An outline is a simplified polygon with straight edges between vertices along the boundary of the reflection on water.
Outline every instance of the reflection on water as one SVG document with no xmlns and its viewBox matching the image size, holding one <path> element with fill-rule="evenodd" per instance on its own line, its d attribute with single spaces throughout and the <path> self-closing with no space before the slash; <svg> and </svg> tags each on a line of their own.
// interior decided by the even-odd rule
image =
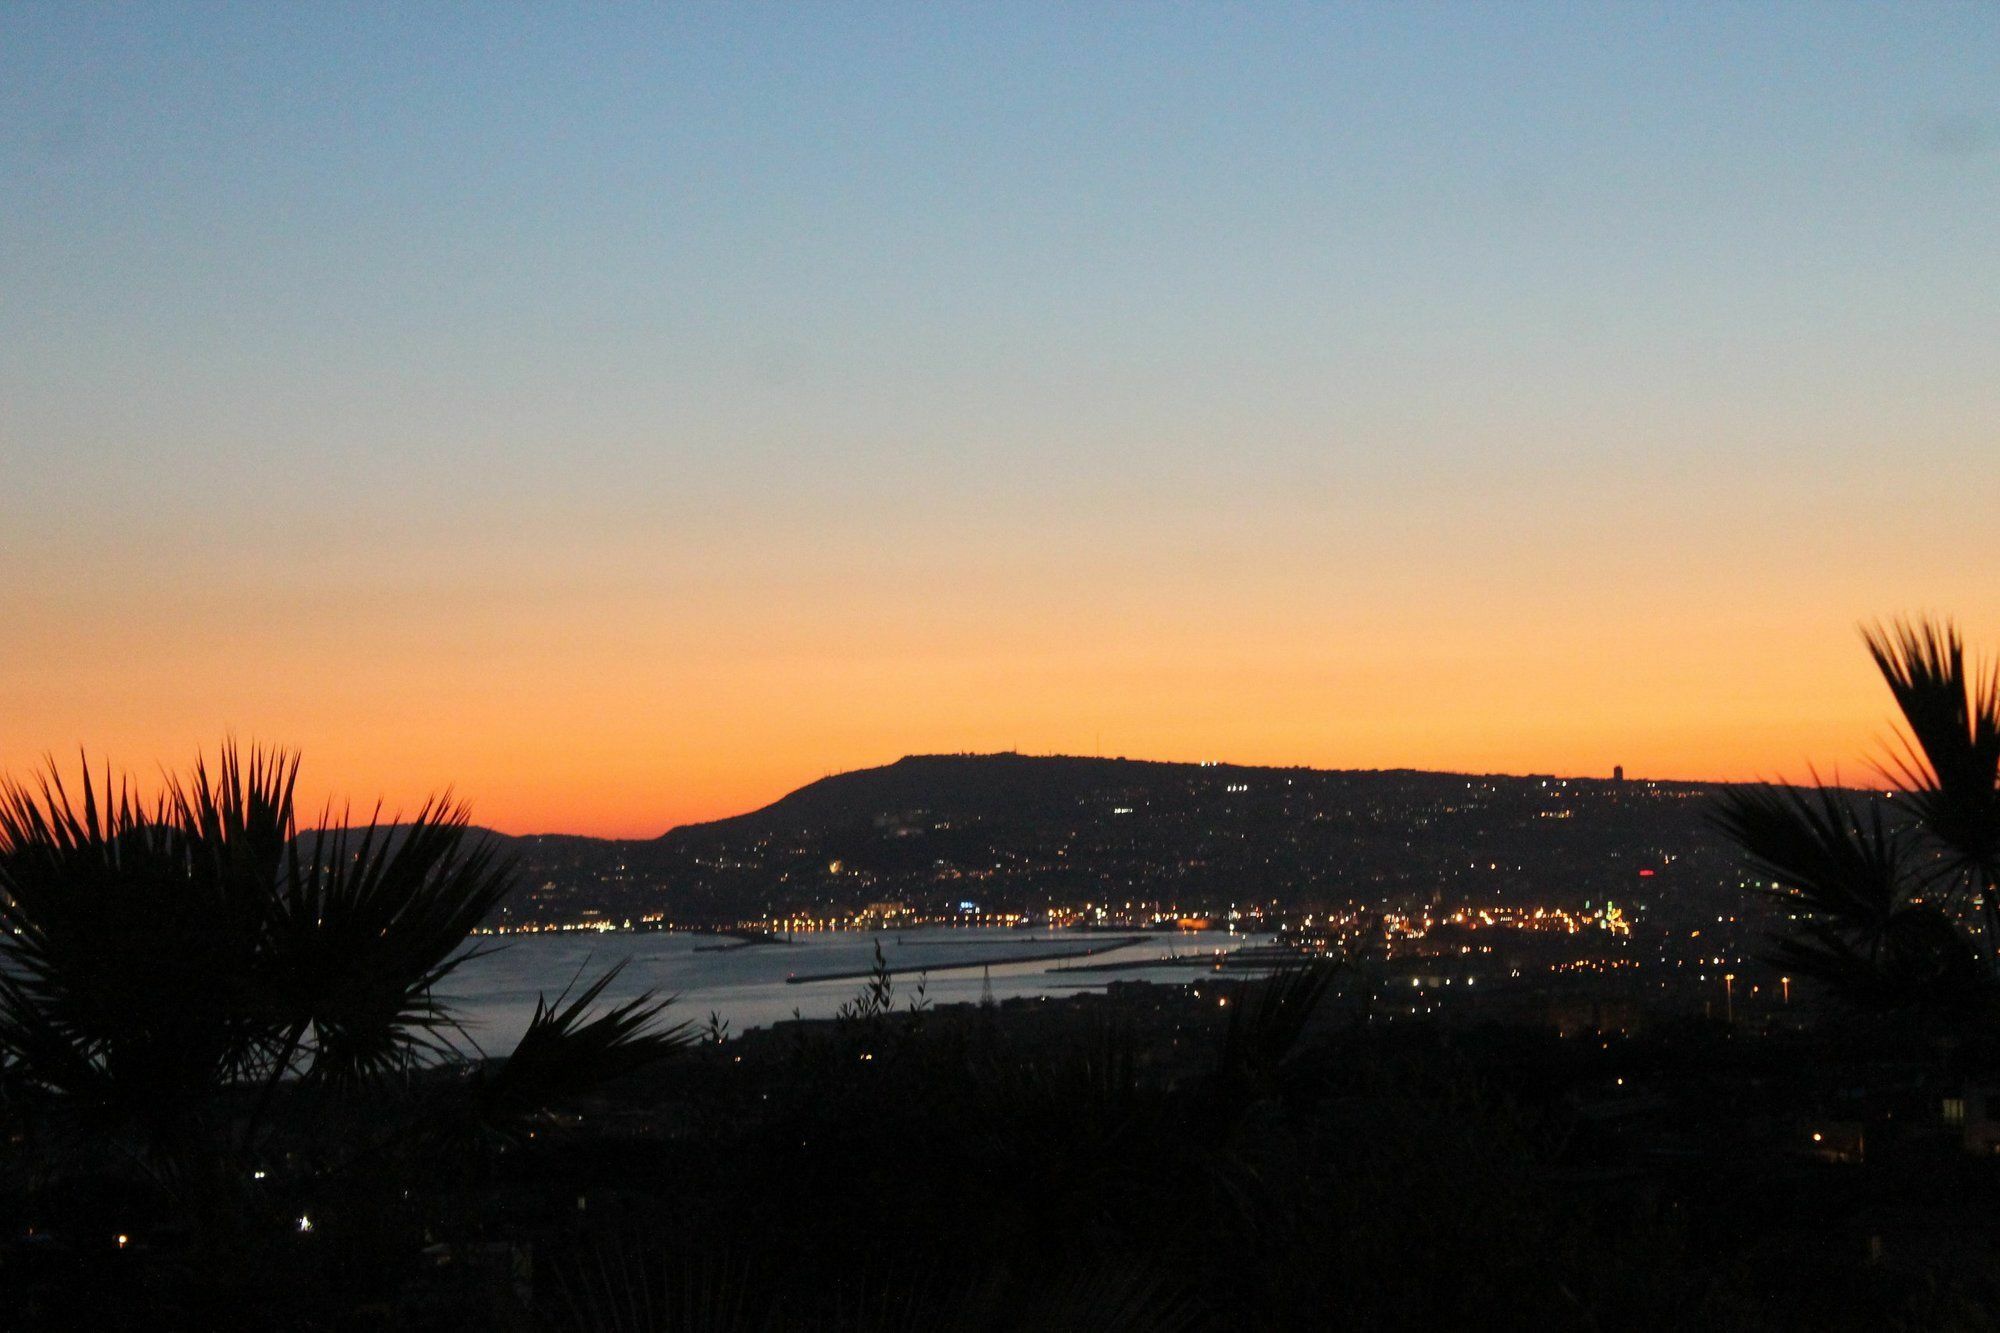
<svg viewBox="0 0 2000 1333">
<path fill-rule="evenodd" d="M 667 933 L 573 933 L 481 939 L 476 943 L 499 951 L 465 964 L 443 989 L 477 1043 L 493 1054 L 510 1050 L 531 1017 L 538 992 L 553 996 L 579 977 L 585 983 L 622 961 L 627 965 L 602 999 L 613 1001 L 651 989 L 679 997 L 669 1015 L 704 1023 L 713 1010 L 736 1032 L 790 1018 L 795 1008 L 806 1018 L 828 1018 L 862 986 L 858 978 L 787 985 L 786 976 L 868 971 L 878 942 L 890 968 L 937 968 L 924 979 L 925 997 L 932 1005 L 979 1001 L 988 979 L 995 999 L 1064 994 L 1123 980 L 1187 981 L 1200 974 L 1183 966 L 1074 972 L 1079 965 L 1126 964 L 1234 950 L 1251 939 L 1219 932 L 1148 935 L 1121 945 L 1122 936 L 1080 931 L 929 928 L 903 931 L 817 933 L 798 936 L 795 943 L 719 949 L 720 937 Z M 914 995 L 920 977 L 912 974 L 894 977 L 899 1009 Z M 1114 945 L 1086 959 L 1073 956 L 1078 949 Z M 998 959 L 987 969 L 963 964 Z"/>
</svg>

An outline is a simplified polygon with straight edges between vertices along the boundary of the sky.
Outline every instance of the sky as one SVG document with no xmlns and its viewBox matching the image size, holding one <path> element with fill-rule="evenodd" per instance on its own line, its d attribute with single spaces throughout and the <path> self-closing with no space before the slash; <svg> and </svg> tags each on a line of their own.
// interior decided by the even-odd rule
<svg viewBox="0 0 2000 1333">
<path fill-rule="evenodd" d="M 17 776 L 79 748 L 146 777 L 231 737 L 301 749 L 305 796 L 405 809 L 447 786 L 501 830 L 639 835 L 755 807 L 820 776 L 920 752 L 1008 750 L 1341 767 L 1726 779 L 1869 774 L 1891 711 L 1855 630 L 1876 617 L 1949 613 L 1982 648 L 2000 646 L 2000 12 L 1989 5 L 82 5 L 13 2 L 0 9 L 0 761 Z"/>
</svg>

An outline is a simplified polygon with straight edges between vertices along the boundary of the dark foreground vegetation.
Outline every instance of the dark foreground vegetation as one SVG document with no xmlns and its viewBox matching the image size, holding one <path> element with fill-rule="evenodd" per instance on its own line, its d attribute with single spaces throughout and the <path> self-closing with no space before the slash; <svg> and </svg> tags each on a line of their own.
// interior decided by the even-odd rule
<svg viewBox="0 0 2000 1333">
<path fill-rule="evenodd" d="M 402 1139 L 363 1163 L 290 1149 L 227 1194 L 222 1215 L 194 1217 L 130 1162 L 80 1144 L 58 1169 L 43 1142 L 15 1143 L 6 1188 L 8 1323 L 21 1327 L 689 1329 L 1985 1328 L 2000 1307 L 1993 1242 L 2000 1176 L 1936 1120 L 1938 1102 L 2000 1053 L 1854 1021 L 1806 1034 L 1752 1038 L 1700 1023 L 1601 1041 L 1526 1030 L 1364 1026 L 1353 996 L 1316 994 L 1338 978 L 1325 968 L 1203 993 L 1135 984 L 1109 997 L 913 1013 L 860 1004 L 842 1021 L 793 1025 L 709 1044 L 525 1121 L 507 1138 Z M 1865 1157 L 1814 1156 L 1809 1126 L 1865 1125 Z"/>
<path fill-rule="evenodd" d="M 1743 792 L 1717 813 L 1794 918 L 1773 954 L 1828 1000 L 1811 1020 L 1756 1027 L 1657 1018 L 1617 1032 L 1380 1021 L 1364 961 L 1317 959 L 1261 981 L 1115 987 L 1071 1000 L 931 1010 L 882 967 L 839 1018 L 737 1037 L 665 1027 L 655 999 L 593 1012 L 598 986 L 542 1004 L 521 1045 L 502 1061 L 466 1050 L 433 995 L 500 882 L 453 812 L 431 812 L 387 842 L 368 832 L 299 838 L 290 815 L 290 763 L 228 757 L 143 814 L 124 796 L 9 788 L 0 802 L 0 1323 L 21 1328 L 729 1330 L 1618 1329 L 1990 1329 L 2000 1320 L 2000 1062 L 1993 896 L 2000 843 L 2000 685 L 1969 670 L 1950 631 L 1917 627 L 1870 639 L 1912 735 L 1892 812 L 1836 792 Z"/>
<path fill-rule="evenodd" d="M 1328 997 L 1307 1029 L 1292 1033 L 1324 974 L 1303 973 L 1221 995 L 1164 995 L 1143 985 L 1104 999 L 839 1023 L 701 1050 L 633 1107 L 681 1108 L 665 1140 L 621 1137 L 616 1120 L 545 1148 L 534 1176 L 556 1211 L 584 1197 L 537 1252 L 543 1317 L 557 1327 L 708 1327 L 655 1313 L 693 1306 L 725 1327 L 1281 1329 L 1979 1327 L 1998 1308 L 1989 1229 L 1994 1164 L 1965 1154 L 1933 1112 L 1939 1090 L 1956 1086 L 1963 1047 L 1907 1050 L 1907 1034 L 1851 1025 L 1812 1036 L 1740 1041 L 1718 1024 L 1624 1039 L 1563 1039 L 1542 1031 L 1361 1027 L 1352 997 Z M 1868 1156 L 1841 1162 L 1813 1154 L 1808 1124 L 1867 1119 Z"/>
</svg>

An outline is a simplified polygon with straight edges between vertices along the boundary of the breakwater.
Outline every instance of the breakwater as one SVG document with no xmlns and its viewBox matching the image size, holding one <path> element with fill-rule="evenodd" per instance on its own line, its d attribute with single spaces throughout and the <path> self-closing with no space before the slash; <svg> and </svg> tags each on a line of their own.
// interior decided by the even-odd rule
<svg viewBox="0 0 2000 1333">
<path fill-rule="evenodd" d="M 840 971 L 790 975 L 785 978 L 787 984 L 794 984 L 865 979 L 879 974 L 896 975 L 958 971 L 970 969 L 1081 958 L 1108 952 L 1142 942 L 1146 937 L 1141 934 L 1105 940 L 1092 945 L 1024 956 L 1018 953 L 998 954 L 971 959 Z"/>
</svg>

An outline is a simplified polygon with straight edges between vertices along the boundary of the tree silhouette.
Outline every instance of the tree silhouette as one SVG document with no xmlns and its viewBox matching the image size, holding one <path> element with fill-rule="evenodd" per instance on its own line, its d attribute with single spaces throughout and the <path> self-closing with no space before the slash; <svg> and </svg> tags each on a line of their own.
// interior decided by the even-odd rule
<svg viewBox="0 0 2000 1333">
<path fill-rule="evenodd" d="M 1823 981 L 1835 994 L 1867 1008 L 1958 1007 L 1991 999 L 2000 960 L 2000 694 L 2000 668 L 1968 662 L 1960 635 L 1949 622 L 1915 621 L 1864 630 L 1865 641 L 1901 712 L 1904 728 L 1882 774 L 1896 789 L 1883 798 L 1820 784 L 1810 789 L 1766 786 L 1741 789 L 1720 799 L 1716 820 L 1774 887 L 1768 891 L 1797 915 L 1797 928 L 1771 954 L 1774 964 Z"/>
<path fill-rule="evenodd" d="M 213 769 L 202 759 L 146 805 L 129 779 L 92 778 L 87 763 L 75 795 L 52 763 L 32 786 L 0 779 L 0 1054 L 16 1099 L 126 1138 L 135 1157 L 167 1184 L 223 1169 L 289 1126 L 326 1134 L 329 1107 L 368 1105 L 367 1125 L 408 1133 L 471 1123 L 504 1132 L 509 1119 L 668 1053 L 686 1034 L 659 1021 L 667 1002 L 648 994 L 592 1016 L 589 1010 L 611 977 L 539 1006 L 514 1055 L 496 1070 L 478 1069 L 475 1048 L 436 988 L 479 950 L 467 946 L 472 931 L 508 890 L 512 867 L 491 848 L 468 839 L 465 807 L 446 796 L 430 800 L 408 824 L 297 828 L 294 807 L 297 755 L 225 745 Z"/>
</svg>

